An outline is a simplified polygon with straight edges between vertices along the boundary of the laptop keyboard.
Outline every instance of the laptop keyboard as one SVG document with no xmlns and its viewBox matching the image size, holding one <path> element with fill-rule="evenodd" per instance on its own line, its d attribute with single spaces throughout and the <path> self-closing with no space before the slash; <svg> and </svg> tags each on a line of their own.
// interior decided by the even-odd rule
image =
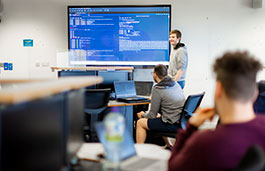
<svg viewBox="0 0 265 171">
<path fill-rule="evenodd" d="M 118 98 L 117 101 L 129 103 L 138 103 L 144 102 L 148 102 L 152 101 L 144 97 L 132 97 L 130 98 Z"/>
<path fill-rule="evenodd" d="M 126 101 L 126 103 L 139 103 L 150 102 L 150 100 L 134 100 L 136 101 L 132 100 L 130 101 Z"/>
</svg>

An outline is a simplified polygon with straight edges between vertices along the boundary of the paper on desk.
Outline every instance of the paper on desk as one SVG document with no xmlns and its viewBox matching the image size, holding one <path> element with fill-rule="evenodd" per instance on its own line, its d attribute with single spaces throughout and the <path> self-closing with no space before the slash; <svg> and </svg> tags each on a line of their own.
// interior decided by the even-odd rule
<svg viewBox="0 0 265 171">
<path fill-rule="evenodd" d="M 97 156 L 99 154 L 100 154 L 104 153 L 104 149 L 102 145 L 103 144 L 97 143 L 84 143 L 81 147 L 79 151 L 77 153 L 77 157 L 80 159 L 88 160 L 93 161 L 97 161 L 98 163 L 99 159 Z"/>
<path fill-rule="evenodd" d="M 171 154 L 169 150 L 166 150 L 164 149 L 160 146 L 153 144 L 135 144 L 136 151 L 138 156 L 143 157 L 155 159 L 162 160 L 168 160 L 170 156 L 170 154 Z"/>
</svg>

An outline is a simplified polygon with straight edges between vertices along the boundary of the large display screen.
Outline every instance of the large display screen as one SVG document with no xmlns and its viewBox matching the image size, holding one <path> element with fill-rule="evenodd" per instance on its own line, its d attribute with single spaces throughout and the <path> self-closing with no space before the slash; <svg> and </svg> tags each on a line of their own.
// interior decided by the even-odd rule
<svg viewBox="0 0 265 171">
<path fill-rule="evenodd" d="M 154 6 L 89 6 L 68 6 L 68 10 L 69 52 L 70 65 L 145 65 L 168 64 L 169 58 L 169 40 L 171 5 L 156 5 Z"/>
</svg>

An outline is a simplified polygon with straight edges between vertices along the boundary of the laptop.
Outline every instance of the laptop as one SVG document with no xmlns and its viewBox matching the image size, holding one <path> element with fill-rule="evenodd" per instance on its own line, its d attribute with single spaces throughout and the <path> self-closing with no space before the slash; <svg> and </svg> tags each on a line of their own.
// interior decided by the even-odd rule
<svg viewBox="0 0 265 171">
<path fill-rule="evenodd" d="M 150 96 L 151 94 L 152 89 L 153 87 L 153 83 L 155 82 L 151 81 L 135 81 L 136 93 L 137 95 L 146 96 Z"/>
<path fill-rule="evenodd" d="M 147 171 L 153 171 L 157 170 L 162 171 L 167 170 L 167 160 L 161 160 L 149 158 L 145 158 L 143 157 L 137 156 L 135 147 L 133 139 L 127 128 L 125 126 L 125 129 L 123 137 L 123 141 L 121 147 L 121 151 L 120 160 L 121 158 L 120 169 L 123 171 L 136 171 L 140 170 Z M 106 152 L 107 145 L 106 138 L 106 130 L 105 126 L 103 122 L 97 122 L 95 126 L 98 137 Z"/>
<path fill-rule="evenodd" d="M 146 102 L 150 102 L 150 100 L 146 97 L 137 96 L 136 94 L 136 90 L 134 81 L 114 81 L 114 87 L 116 95 L 116 97 L 117 101 L 129 103 Z"/>
</svg>

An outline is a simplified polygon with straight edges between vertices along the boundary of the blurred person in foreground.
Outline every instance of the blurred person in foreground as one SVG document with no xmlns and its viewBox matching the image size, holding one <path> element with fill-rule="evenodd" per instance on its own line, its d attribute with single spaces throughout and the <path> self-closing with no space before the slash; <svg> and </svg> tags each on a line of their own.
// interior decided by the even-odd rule
<svg viewBox="0 0 265 171">
<path fill-rule="evenodd" d="M 212 170 L 216 171 L 221 170 L 232 170 L 236 169 L 242 157 L 250 146 L 254 145 L 258 145 L 265 150 L 265 115 L 255 115 L 253 108 L 253 104 L 258 94 L 256 83 L 256 73 L 262 69 L 261 63 L 246 52 L 228 52 L 216 60 L 213 69 L 216 75 L 216 84 L 214 98 L 215 105 L 214 108 L 205 108 L 200 110 L 189 119 L 186 130 L 179 131 L 177 139 L 172 151 L 168 166 L 169 171 L 176 170 L 194 170 L 198 171 L 201 170 L 205 171 Z M 202 125 L 207 119 L 212 119 L 215 114 L 219 115 L 221 124 L 213 131 L 209 130 L 198 131 L 198 127 Z"/>
</svg>

